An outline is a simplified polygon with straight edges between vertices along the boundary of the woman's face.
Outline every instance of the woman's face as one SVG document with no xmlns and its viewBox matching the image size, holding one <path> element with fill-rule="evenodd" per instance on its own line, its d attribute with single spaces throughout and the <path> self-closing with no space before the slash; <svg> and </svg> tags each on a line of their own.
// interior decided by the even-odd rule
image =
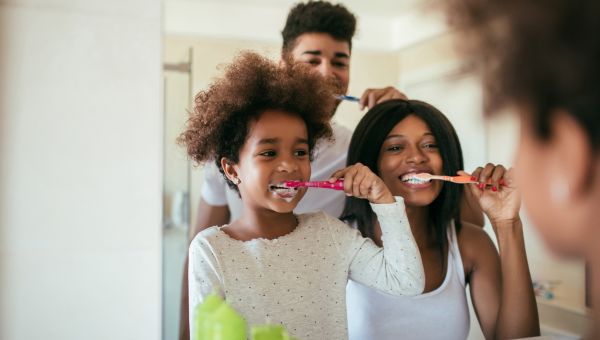
<svg viewBox="0 0 600 340">
<path fill-rule="evenodd" d="M 283 181 L 293 180 L 308 181 L 311 171 L 310 167 L 308 138 L 306 124 L 300 117 L 279 110 L 267 110 L 260 115 L 258 119 L 250 123 L 247 140 L 240 151 L 239 162 L 233 166 L 240 181 L 238 187 L 245 206 L 254 209 L 266 209 L 278 212 L 291 212 L 305 193 L 306 188 L 292 189 L 283 188 Z"/>
<path fill-rule="evenodd" d="M 441 175 L 443 171 L 443 162 L 435 139 L 428 125 L 421 119 L 414 115 L 409 115 L 394 126 L 382 144 L 379 155 L 378 166 L 380 176 L 394 195 L 399 195 L 403 197 L 407 206 L 426 206 L 430 204 L 438 197 L 443 185 L 441 181 L 433 181 L 422 184 L 413 184 L 401 181 L 402 176 L 412 173 L 426 173 Z"/>
</svg>

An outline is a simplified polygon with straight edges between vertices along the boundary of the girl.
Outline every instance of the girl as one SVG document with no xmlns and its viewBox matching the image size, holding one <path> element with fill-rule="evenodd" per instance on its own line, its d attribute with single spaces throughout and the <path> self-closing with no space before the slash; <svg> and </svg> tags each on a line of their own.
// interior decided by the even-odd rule
<svg viewBox="0 0 600 340">
<path fill-rule="evenodd" d="M 336 178 L 343 177 L 345 194 L 368 200 L 379 219 L 387 247 L 385 251 L 337 219 L 322 213 L 295 215 L 293 211 L 307 189 L 288 189 L 282 184 L 288 180 L 307 181 L 310 177 L 310 155 L 316 140 L 330 136 L 329 114 L 334 104 L 334 94 L 320 77 L 301 66 L 282 68 L 255 54 L 244 54 L 227 69 L 225 76 L 196 97 L 195 110 L 181 139 L 191 157 L 198 162 L 214 159 L 231 187 L 239 192 L 243 205 L 242 216 L 228 225 L 212 227 L 201 232 L 190 244 L 189 285 L 190 308 L 195 307 L 208 294 L 216 290 L 252 324 L 260 324 L 267 320 L 284 325 L 293 336 L 303 339 L 342 339 L 347 337 L 345 291 L 348 277 L 369 286 L 397 295 L 416 295 L 423 289 L 423 272 L 419 254 L 408 224 L 402 198 L 394 198 L 382 180 L 365 167 L 358 164 L 336 172 Z"/>
<path fill-rule="evenodd" d="M 600 32 L 600 2 L 581 0 L 524 1 L 514 0 L 498 1 L 490 0 L 455 0 L 446 2 L 449 7 L 448 14 L 466 48 L 464 56 L 478 66 L 478 73 L 484 81 L 485 96 L 491 114 L 506 109 L 514 110 L 521 121 L 521 132 L 516 160 L 518 181 L 522 186 L 524 206 L 543 239 L 552 251 L 566 257 L 586 258 L 590 267 L 590 302 L 593 309 L 589 339 L 600 339 L 600 257 L 600 96 L 600 36 L 591 32 Z"/>
<path fill-rule="evenodd" d="M 378 105 L 368 112 L 359 123 L 352 138 L 347 163 L 361 162 L 380 176 L 393 194 L 404 198 L 410 224 L 422 257 L 425 271 L 425 294 L 415 297 L 395 297 L 375 291 L 359 283 L 351 281 L 348 286 L 349 333 L 351 339 L 424 339 L 466 339 L 469 333 L 469 314 L 465 289 L 468 282 L 474 309 L 486 339 L 524 337 L 539 334 L 538 317 L 525 252 L 521 222 L 519 218 L 520 198 L 512 183 L 512 174 L 501 167 L 490 164 L 473 172 L 473 178 L 484 184 L 491 178 L 491 189 L 469 183 L 467 188 L 478 201 L 491 223 L 498 240 L 499 256 L 489 237 L 480 227 L 464 222 L 459 213 L 459 204 L 463 186 L 439 181 L 417 184 L 402 181 L 407 175 L 424 172 L 437 175 L 454 174 L 463 167 L 461 148 L 453 127 L 444 115 L 432 106 L 416 100 L 393 100 Z M 381 230 L 372 209 L 362 201 L 348 197 L 344 214 L 366 236 L 381 244 Z"/>
</svg>

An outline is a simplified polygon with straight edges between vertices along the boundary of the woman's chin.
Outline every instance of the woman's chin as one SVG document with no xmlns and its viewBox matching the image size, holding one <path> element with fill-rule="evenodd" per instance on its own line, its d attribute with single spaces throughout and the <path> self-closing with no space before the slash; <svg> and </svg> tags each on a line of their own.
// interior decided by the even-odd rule
<svg viewBox="0 0 600 340">
<path fill-rule="evenodd" d="M 404 195 L 400 194 L 404 199 L 404 203 L 406 206 L 415 207 L 424 207 L 428 206 L 432 204 L 436 197 L 437 196 L 421 195 Z"/>
</svg>

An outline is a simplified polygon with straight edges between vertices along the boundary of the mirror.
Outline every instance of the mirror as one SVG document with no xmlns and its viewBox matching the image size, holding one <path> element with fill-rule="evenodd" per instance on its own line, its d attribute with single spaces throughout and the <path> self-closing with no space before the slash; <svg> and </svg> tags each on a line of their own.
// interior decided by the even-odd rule
<svg viewBox="0 0 600 340">
<path fill-rule="evenodd" d="M 165 112 L 164 244 L 163 249 L 163 340 L 178 339 L 179 311 L 183 265 L 202 185 L 202 169 L 192 167 L 182 148 L 175 145 L 175 139 L 182 130 L 194 96 L 200 89 L 205 89 L 219 72 L 219 65 L 230 62 L 236 53 L 245 49 L 255 50 L 274 59 L 278 59 L 281 42 L 280 33 L 289 9 L 297 1 L 265 0 L 197 1 L 165 1 L 165 31 L 164 46 Z M 398 1 L 384 0 L 370 1 L 348 0 L 342 1 L 358 18 L 358 31 L 353 44 L 349 95 L 360 96 L 366 88 L 395 86 L 412 98 L 424 100 L 434 105 L 447 115 L 455 127 L 461 140 L 467 171 L 489 162 L 511 165 L 516 144 L 517 124 L 510 116 L 502 116 L 486 122 L 482 117 L 482 94 L 478 79 L 464 73 L 461 62 L 455 53 L 452 33 L 447 31 L 442 19 L 422 9 L 428 0 L 410 0 Z M 544 333 L 563 336 L 581 334 L 586 312 L 584 291 L 585 271 L 582 263 L 555 259 L 547 250 L 524 216 L 525 232 L 530 270 L 534 279 L 560 282 L 554 289 L 554 299 L 538 299 Z M 342 103 L 334 120 L 352 129 L 363 115 L 354 103 Z M 476 317 L 472 314 L 470 339 L 483 339 Z M 492 233 L 488 223 L 485 230 Z"/>
</svg>

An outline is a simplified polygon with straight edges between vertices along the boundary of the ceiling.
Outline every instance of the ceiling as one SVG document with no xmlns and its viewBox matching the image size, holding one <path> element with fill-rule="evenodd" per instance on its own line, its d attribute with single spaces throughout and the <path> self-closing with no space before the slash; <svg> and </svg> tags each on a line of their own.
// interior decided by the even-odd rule
<svg viewBox="0 0 600 340">
<path fill-rule="evenodd" d="M 216 38 L 280 43 L 280 31 L 291 6 L 302 1 L 296 0 L 165 0 L 164 4 L 165 8 L 164 27 L 166 34 Z M 358 30 L 353 42 L 357 49 L 394 51 L 440 34 L 446 30 L 445 22 L 434 15 L 435 11 L 427 10 L 426 6 L 436 0 L 342 0 L 334 3 L 342 3 L 358 17 Z"/>
</svg>

